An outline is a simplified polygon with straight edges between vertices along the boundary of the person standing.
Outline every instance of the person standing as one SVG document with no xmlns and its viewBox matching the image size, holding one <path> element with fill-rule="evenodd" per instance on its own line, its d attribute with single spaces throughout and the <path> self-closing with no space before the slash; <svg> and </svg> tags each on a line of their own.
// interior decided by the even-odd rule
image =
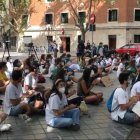
<svg viewBox="0 0 140 140">
<path fill-rule="evenodd" d="M 77 59 L 79 64 L 80 62 L 83 63 L 81 61 L 83 60 L 85 48 L 84 42 L 85 41 L 81 40 L 78 45 L 77 48 Z"/>
<path fill-rule="evenodd" d="M 54 39 L 53 44 L 54 56 L 55 57 L 57 58 L 58 48 L 58 46 L 55 40 Z"/>
<path fill-rule="evenodd" d="M 97 55 L 97 49 L 93 41 L 92 46 L 92 56 L 95 57 L 93 56 Z"/>
</svg>

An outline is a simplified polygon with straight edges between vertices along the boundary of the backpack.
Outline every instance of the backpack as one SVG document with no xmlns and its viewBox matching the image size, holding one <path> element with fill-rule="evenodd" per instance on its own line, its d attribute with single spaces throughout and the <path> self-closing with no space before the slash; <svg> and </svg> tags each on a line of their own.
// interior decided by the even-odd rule
<svg viewBox="0 0 140 140">
<path fill-rule="evenodd" d="M 112 103 L 114 94 L 117 88 L 114 90 L 113 91 L 108 100 L 106 104 L 107 108 L 110 113 L 113 112 L 119 108 L 119 106 L 117 106 L 113 111 L 112 108 Z"/>
</svg>

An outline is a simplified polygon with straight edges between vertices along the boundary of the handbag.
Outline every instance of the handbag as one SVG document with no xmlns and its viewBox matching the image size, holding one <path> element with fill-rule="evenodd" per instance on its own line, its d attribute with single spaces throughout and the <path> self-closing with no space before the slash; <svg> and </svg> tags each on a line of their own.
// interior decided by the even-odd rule
<svg viewBox="0 0 140 140">
<path fill-rule="evenodd" d="M 89 110 L 85 102 L 86 101 L 81 101 L 81 103 L 79 107 L 82 113 L 86 115 L 89 114 Z"/>
</svg>

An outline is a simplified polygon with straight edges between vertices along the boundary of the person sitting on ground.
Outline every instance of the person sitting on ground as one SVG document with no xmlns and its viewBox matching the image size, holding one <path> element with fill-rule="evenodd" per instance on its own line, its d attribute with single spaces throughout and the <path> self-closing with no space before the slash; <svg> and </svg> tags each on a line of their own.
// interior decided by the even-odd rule
<svg viewBox="0 0 140 140">
<path fill-rule="evenodd" d="M 55 67 L 53 67 L 51 78 L 54 82 L 56 77 L 56 76 L 59 71 L 64 67 L 64 62 L 62 62 L 60 58 L 56 58 L 55 61 Z"/>
<path fill-rule="evenodd" d="M 46 62 L 47 64 L 46 55 L 44 54 L 42 54 L 40 58 L 39 65 L 40 74 L 41 73 L 46 73 Z"/>
<path fill-rule="evenodd" d="M 44 66 L 39 66 L 40 72 L 40 73 L 44 75 L 48 75 L 49 74 L 49 70 L 50 66 L 49 60 L 46 60 L 46 62 Z"/>
<path fill-rule="evenodd" d="M 64 85 L 65 85 L 62 79 L 57 79 L 57 80 L 54 84 L 50 95 L 47 98 L 47 103 L 45 112 L 46 112 L 45 118 L 48 125 L 53 127 L 60 128 L 70 128 L 75 131 L 80 129 L 80 111 L 77 107 L 76 109 L 76 105 L 70 104 L 72 105 L 67 105 L 67 101 L 66 97 L 64 93 L 65 89 Z"/>
<path fill-rule="evenodd" d="M 92 67 L 92 69 L 94 73 L 92 75 L 91 73 L 90 80 L 91 84 L 92 82 L 96 84 L 95 85 L 105 86 L 104 85 L 102 81 L 102 79 L 103 77 L 108 75 L 109 74 L 104 72 L 102 67 L 100 66 L 98 66 L 97 70 L 96 67 Z"/>
<path fill-rule="evenodd" d="M 52 57 L 49 53 L 47 56 L 47 61 L 49 61 L 49 62 L 48 75 L 47 73 L 46 77 L 52 78 L 53 72 L 56 66 L 56 60 L 57 59 L 53 58 Z"/>
<path fill-rule="evenodd" d="M 24 71 L 23 75 L 26 76 L 28 73 L 29 75 L 29 68 L 31 67 L 30 58 L 29 57 L 23 61 L 23 66 L 24 64 L 23 71 Z"/>
<path fill-rule="evenodd" d="M 131 107 L 138 101 L 139 101 L 140 98 L 138 96 L 134 96 L 129 99 L 129 94 L 127 90 L 128 85 L 128 81 L 129 77 L 128 73 L 121 72 L 123 73 L 120 73 L 119 77 L 120 87 L 119 87 L 115 90 L 112 102 L 112 108 L 113 112 L 112 110 L 111 115 L 112 120 L 113 120 L 119 123 L 126 124 L 132 124 L 136 122 L 140 121 L 140 119 L 136 114 L 131 111 Z"/>
<path fill-rule="evenodd" d="M 62 79 L 65 83 L 65 93 L 67 98 L 71 97 L 72 95 L 76 95 L 76 97 L 73 99 L 68 101 L 68 104 L 75 104 L 79 106 L 81 102 L 82 100 L 83 102 L 83 98 L 82 98 L 78 96 L 77 97 L 76 91 L 77 90 L 72 89 L 74 90 L 71 90 L 73 86 L 74 83 L 72 82 L 76 82 L 77 84 L 78 79 L 73 76 L 69 76 L 66 70 L 62 69 L 61 69 L 56 76 L 55 82 L 57 79 Z"/>
<path fill-rule="evenodd" d="M 32 108 L 26 103 L 22 102 L 24 101 L 24 97 L 23 95 L 21 83 L 22 79 L 22 71 L 18 70 L 14 70 L 12 73 L 12 79 L 10 83 L 6 88 L 4 100 L 4 111 L 7 115 L 12 116 L 16 116 L 20 115 L 21 118 L 22 116 L 25 121 L 30 121 L 30 117 L 28 116 L 30 116 L 32 112 Z M 21 114 L 24 112 L 25 110 L 25 114 Z"/>
<path fill-rule="evenodd" d="M 65 60 L 65 64 L 69 61 L 71 61 L 71 54 L 67 54 Z"/>
<path fill-rule="evenodd" d="M 135 57 L 136 63 L 136 65 L 139 65 L 140 63 L 140 52 L 138 52 Z"/>
<path fill-rule="evenodd" d="M 112 60 L 113 58 L 112 63 L 112 70 L 117 70 L 118 69 L 119 61 L 119 60 L 116 55 L 112 55 Z"/>
<path fill-rule="evenodd" d="M 41 94 L 38 90 L 37 92 L 38 87 L 37 85 L 38 81 L 38 77 L 37 70 L 35 67 L 31 67 L 29 68 L 30 72 L 28 75 L 27 74 L 24 80 L 24 87 L 25 93 L 28 93 L 29 97 L 28 99 L 30 103 L 33 103 L 34 107 L 34 108 L 39 109 L 43 108 L 43 99 L 41 98 L 42 96 L 42 92 Z M 38 97 L 40 98 L 35 98 Z"/>
<path fill-rule="evenodd" d="M 40 58 L 39 64 L 41 65 L 45 65 L 46 61 L 46 55 L 44 54 L 42 54 Z"/>
<path fill-rule="evenodd" d="M 19 59 L 15 59 L 17 60 L 14 60 L 13 65 L 13 70 L 23 70 L 24 66 L 20 60 Z"/>
<path fill-rule="evenodd" d="M 117 72 L 117 78 L 119 78 L 120 72 L 121 74 L 124 70 L 125 72 L 125 59 L 123 58 L 121 58 L 121 61 L 118 67 Z"/>
<path fill-rule="evenodd" d="M 132 84 L 136 76 L 136 70 L 137 72 L 135 65 L 135 60 L 134 59 L 130 61 L 128 66 L 126 67 L 126 71 L 127 71 L 132 81 Z"/>
<path fill-rule="evenodd" d="M 140 98 L 140 77 L 138 77 L 137 82 L 132 86 L 131 91 L 130 97 L 137 96 L 139 96 Z"/>
<path fill-rule="evenodd" d="M 138 80 L 139 78 L 140 80 L 140 64 L 137 65 L 136 63 L 136 74 L 133 80 L 132 81 L 132 85 L 131 83 L 132 87 Z"/>
<path fill-rule="evenodd" d="M 9 131 L 11 128 L 11 124 L 2 124 L 3 120 L 4 122 L 7 117 L 7 113 L 6 115 L 5 113 L 0 111 L 0 132 L 7 131 Z"/>
<path fill-rule="evenodd" d="M 0 93 L 4 93 L 7 85 L 8 85 L 10 81 L 7 77 L 5 73 L 5 72 L 7 69 L 6 62 L 0 62 Z"/>
<path fill-rule="evenodd" d="M 96 83 L 95 82 L 94 80 L 91 84 L 90 81 L 91 70 L 92 69 L 88 68 L 84 70 L 83 73 L 82 77 L 79 79 L 78 83 L 77 92 L 79 96 L 82 96 L 87 104 L 98 104 L 103 101 L 103 93 L 101 92 L 96 92 L 96 93 L 92 91 L 91 90 Z"/>
</svg>

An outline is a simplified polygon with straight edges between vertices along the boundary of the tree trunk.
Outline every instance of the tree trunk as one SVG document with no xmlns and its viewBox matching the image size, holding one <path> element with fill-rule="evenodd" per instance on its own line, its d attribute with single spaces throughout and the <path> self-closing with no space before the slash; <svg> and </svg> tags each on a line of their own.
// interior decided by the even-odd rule
<svg viewBox="0 0 140 140">
<path fill-rule="evenodd" d="M 22 44 L 21 40 L 20 35 L 17 35 L 16 44 L 16 48 L 17 52 L 21 52 L 22 51 L 22 47 L 21 49 L 22 46 Z"/>
<path fill-rule="evenodd" d="M 85 43 L 85 31 L 81 30 L 81 41 L 82 39 Z"/>
</svg>

